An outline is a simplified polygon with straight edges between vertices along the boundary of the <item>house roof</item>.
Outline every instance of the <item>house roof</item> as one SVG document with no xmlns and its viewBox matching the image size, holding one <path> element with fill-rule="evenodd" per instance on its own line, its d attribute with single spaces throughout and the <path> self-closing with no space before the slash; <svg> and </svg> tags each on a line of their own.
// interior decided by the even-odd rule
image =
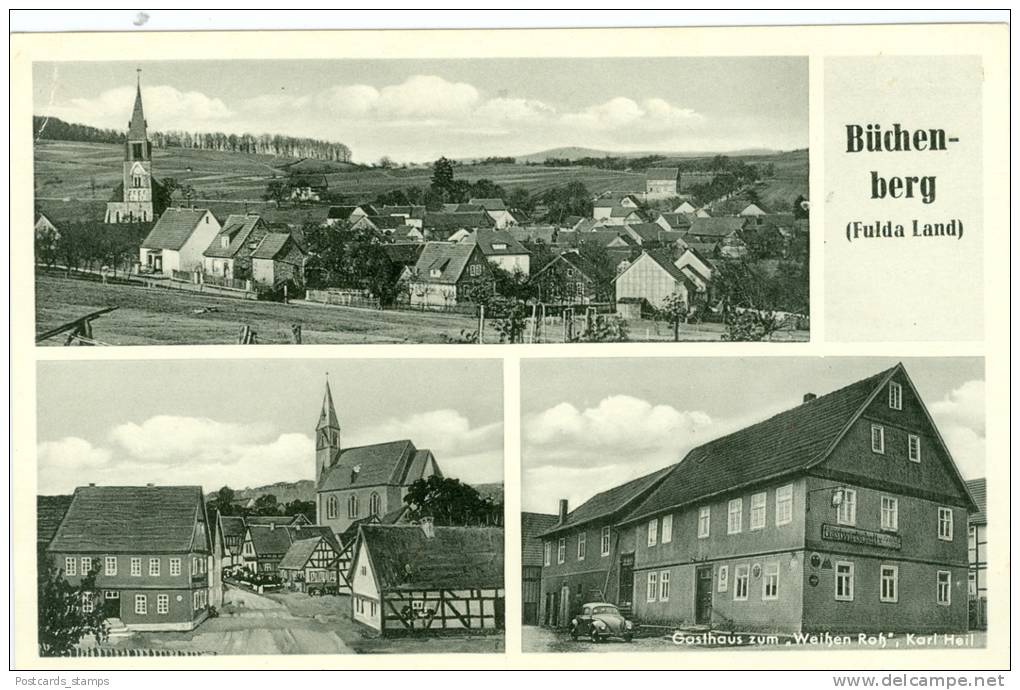
<svg viewBox="0 0 1020 690">
<path fill-rule="evenodd" d="M 638 203 L 638 199 L 633 193 L 627 192 L 608 192 L 593 201 L 593 206 L 602 208 L 619 206 L 624 199 L 629 198 L 636 206 Z"/>
<path fill-rule="evenodd" d="M 435 526 L 432 538 L 427 537 L 420 525 L 366 525 L 361 527 L 360 538 L 368 551 L 380 588 L 386 591 L 407 590 L 504 588 L 504 533 L 502 528 Z"/>
<path fill-rule="evenodd" d="M 696 252 L 700 258 L 705 259 L 715 253 L 718 243 L 716 242 L 693 242 L 687 239 L 687 248 Z"/>
<path fill-rule="evenodd" d="M 423 228 L 428 229 L 450 230 L 469 229 L 481 227 L 492 227 L 495 221 L 483 210 L 464 212 L 428 212 L 423 221 Z"/>
<path fill-rule="evenodd" d="M 462 243 L 426 242 L 415 266 L 418 280 L 425 282 L 455 284 L 459 281 L 473 253 L 478 250 L 476 244 L 468 242 Z M 433 269 L 440 272 L 438 276 L 432 276 Z"/>
<path fill-rule="evenodd" d="M 502 256 L 529 255 L 530 251 L 521 244 L 510 232 L 490 229 L 478 229 L 472 235 L 474 242 L 479 248 L 484 256 Z"/>
<path fill-rule="evenodd" d="M 671 231 L 665 230 L 659 225 L 655 223 L 630 223 L 625 226 L 633 231 L 640 239 L 642 243 L 653 243 L 662 241 L 669 242 Z M 673 240 L 678 239 L 680 236 L 673 236 Z"/>
<path fill-rule="evenodd" d="M 369 221 L 378 229 L 395 229 L 404 227 L 408 227 L 403 216 L 399 215 L 370 215 L 365 218 Z"/>
<path fill-rule="evenodd" d="M 611 281 L 611 276 L 597 264 L 589 260 L 576 249 L 569 249 L 562 252 L 555 257 L 533 274 L 533 278 L 537 278 L 544 272 L 558 262 L 565 262 L 582 273 L 586 277 L 596 282 L 607 282 Z"/>
<path fill-rule="evenodd" d="M 523 242 L 533 242 L 540 241 L 546 244 L 552 244 L 556 238 L 558 230 L 553 226 L 524 226 L 520 227 L 511 227 L 506 230 L 516 239 Z"/>
<path fill-rule="evenodd" d="M 675 167 L 669 167 L 667 168 L 651 168 L 646 171 L 646 178 L 649 180 L 677 180 L 679 177 L 679 169 Z"/>
<path fill-rule="evenodd" d="M 624 518 L 622 522 L 631 522 L 674 507 L 695 502 L 757 482 L 805 470 L 825 459 L 830 450 L 873 397 L 903 365 L 897 365 L 888 369 L 783 412 L 763 421 L 694 448 L 676 465 L 663 482 Z"/>
<path fill-rule="evenodd" d="M 382 205 L 376 209 L 378 215 L 405 215 L 410 218 L 423 219 L 426 212 L 426 207 L 422 205 Z"/>
<path fill-rule="evenodd" d="M 357 536 L 361 526 L 367 524 L 375 524 L 381 521 L 379 516 L 373 514 L 353 520 L 343 532 L 338 535 L 341 543 L 346 545 L 353 541 Z"/>
<path fill-rule="evenodd" d="M 417 261 L 425 245 L 419 242 L 405 242 L 401 243 L 386 244 L 382 245 L 384 253 L 392 263 L 403 265 L 412 265 Z"/>
<path fill-rule="evenodd" d="M 359 206 L 331 206 L 328 210 L 326 218 L 330 220 L 347 220 L 358 207 Z"/>
<path fill-rule="evenodd" d="M 265 223 L 258 214 L 231 214 L 226 219 L 220 231 L 202 254 L 211 258 L 227 258 L 235 256 L 239 250 L 243 248 L 252 232 L 260 225 Z M 224 237 L 228 238 L 228 247 L 222 247 L 222 241 Z"/>
<path fill-rule="evenodd" d="M 610 212 L 610 217 L 617 218 L 626 218 L 632 215 L 635 215 L 640 218 L 644 217 L 637 208 L 621 206 L 613 206 Z"/>
<path fill-rule="evenodd" d="M 568 514 L 564 523 L 559 523 L 542 533 L 542 537 L 595 520 L 612 516 L 631 507 L 632 503 L 640 498 L 666 476 L 674 466 L 663 468 L 597 494 Z"/>
<path fill-rule="evenodd" d="M 252 258 L 257 259 L 267 259 L 271 260 L 280 257 L 287 250 L 292 239 L 290 233 L 271 232 L 264 237 L 252 254 Z"/>
<path fill-rule="evenodd" d="M 89 486 L 76 488 L 69 507 L 49 547 L 50 551 L 87 553 L 101 551 L 119 552 L 136 551 L 186 552 L 194 548 L 208 548 L 211 544 L 193 544 L 197 522 L 204 519 L 204 506 L 201 486 Z"/>
<path fill-rule="evenodd" d="M 443 212 L 452 213 L 475 213 L 484 212 L 485 208 L 479 204 L 469 203 L 444 203 L 442 209 Z"/>
<path fill-rule="evenodd" d="M 142 243 L 141 247 L 147 249 L 178 251 L 188 240 L 201 220 L 209 211 L 205 209 L 172 207 L 165 210 Z"/>
<path fill-rule="evenodd" d="M 400 440 L 351 448 L 343 448 L 334 455 L 331 466 L 324 470 L 319 480 L 318 491 L 331 491 L 362 487 L 391 485 L 402 486 L 420 478 L 430 454 L 429 450 L 418 450 L 410 440 Z"/>
<path fill-rule="evenodd" d="M 618 238 L 628 245 L 633 246 L 637 246 L 637 241 L 621 229 L 615 230 L 607 229 L 593 230 L 579 235 L 578 239 L 582 242 L 592 242 L 601 246 L 606 247 Z"/>
<path fill-rule="evenodd" d="M 521 539 L 522 543 L 521 560 L 522 566 L 543 566 L 543 549 L 540 535 L 554 527 L 558 519 L 557 515 L 526 512 L 521 512 Z"/>
<path fill-rule="evenodd" d="M 272 523 L 268 524 L 252 524 L 247 525 L 257 555 L 261 557 L 278 554 L 282 555 L 287 553 L 292 543 L 296 541 L 313 538 L 320 538 L 324 539 L 339 551 L 339 545 L 336 536 L 329 527 L 321 525 L 298 525 L 294 524 L 280 525 Z"/>
<path fill-rule="evenodd" d="M 677 230 L 679 229 L 684 230 L 688 229 L 692 225 L 692 220 L 686 213 L 667 212 L 669 213 L 661 213 L 660 215 L 672 229 Z"/>
<path fill-rule="evenodd" d="M 36 499 L 37 509 L 37 543 L 42 544 L 48 544 L 53 538 L 71 503 L 73 497 L 69 495 L 40 496 Z"/>
<path fill-rule="evenodd" d="M 288 569 L 299 570 L 304 569 L 309 560 L 316 549 L 323 540 L 322 537 L 316 536 L 295 541 L 291 544 L 278 566 L 279 569 Z"/>
<path fill-rule="evenodd" d="M 986 504 L 987 500 L 986 483 L 986 478 L 979 478 L 966 481 L 967 488 L 977 507 L 977 511 L 970 514 L 969 521 L 972 524 L 987 525 Z"/>
<path fill-rule="evenodd" d="M 504 202 L 501 198 L 471 198 L 468 203 L 472 205 L 479 206 L 488 211 L 499 211 L 508 210 Z"/>
<path fill-rule="evenodd" d="M 254 515 L 241 518 L 249 525 L 268 525 L 273 524 L 278 525 L 294 525 L 299 524 L 308 525 L 312 524 L 302 515 L 283 515 L 261 516 Z"/>
<path fill-rule="evenodd" d="M 735 217 L 715 217 L 703 218 L 699 217 L 694 219 L 687 233 L 689 235 L 722 238 L 740 230 L 744 225 L 746 219 Z"/>
<path fill-rule="evenodd" d="M 247 527 L 245 520 L 242 516 L 232 516 L 218 515 L 221 531 L 221 535 L 224 540 L 224 546 L 226 545 L 225 541 L 227 538 L 238 540 L 237 548 L 240 549 L 240 541 L 244 541 L 243 540 Z"/>
<path fill-rule="evenodd" d="M 661 249 L 654 250 L 646 250 L 642 253 L 647 256 L 658 265 L 671 277 L 676 281 L 684 284 L 689 291 L 698 291 L 699 287 L 683 270 L 677 267 L 673 261 L 669 251 Z M 640 257 L 631 263 L 631 266 L 635 265 Z M 618 278 L 623 275 L 627 271 L 624 271 L 616 277 Z"/>
</svg>

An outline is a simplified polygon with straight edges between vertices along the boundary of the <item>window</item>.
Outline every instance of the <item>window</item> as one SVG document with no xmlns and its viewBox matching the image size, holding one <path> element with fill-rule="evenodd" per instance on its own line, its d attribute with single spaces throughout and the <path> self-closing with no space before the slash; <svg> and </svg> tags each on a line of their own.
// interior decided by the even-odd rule
<svg viewBox="0 0 1020 690">
<path fill-rule="evenodd" d="M 977 580 L 976 573 L 972 572 L 968 572 L 968 594 L 973 597 L 977 595 Z"/>
<path fill-rule="evenodd" d="M 854 564 L 850 562 L 845 562 L 841 561 L 836 563 L 835 568 L 835 599 L 838 601 L 853 601 L 854 597 Z"/>
<path fill-rule="evenodd" d="M 149 558 L 149 576 L 160 576 L 160 558 Z"/>
<path fill-rule="evenodd" d="M 884 427 L 880 425 L 874 424 L 871 427 L 871 443 L 872 451 L 877 454 L 884 454 Z"/>
<path fill-rule="evenodd" d="M 84 592 L 82 595 L 82 611 L 85 613 L 92 613 L 95 609 L 95 598 L 93 592 Z"/>
<path fill-rule="evenodd" d="M 898 566 L 882 565 L 880 572 L 880 602 L 895 603 L 898 601 Z"/>
<path fill-rule="evenodd" d="M 738 498 L 729 501 L 728 506 L 728 534 L 736 534 L 742 532 L 742 499 Z"/>
<path fill-rule="evenodd" d="M 109 576 L 113 576 L 117 575 L 117 558 L 114 556 L 107 556 L 104 560 L 104 571 L 105 575 Z"/>
<path fill-rule="evenodd" d="M 165 594 L 158 594 L 157 597 L 157 614 L 163 615 L 167 615 L 169 612 L 169 595 Z"/>
<path fill-rule="evenodd" d="M 662 517 L 661 541 L 663 544 L 671 542 L 672 532 L 673 514 Z"/>
<path fill-rule="evenodd" d="M 898 410 L 902 410 L 902 386 L 898 383 L 894 382 L 890 382 L 889 387 L 889 395 L 888 404 L 890 409 Z"/>
<path fill-rule="evenodd" d="M 138 577 L 142 576 L 142 562 L 141 558 L 137 557 L 132 557 L 130 563 L 130 572 L 131 576 Z"/>
<path fill-rule="evenodd" d="M 937 571 L 937 604 L 947 606 L 951 604 L 951 575 L 950 571 L 943 571 Z"/>
<path fill-rule="evenodd" d="M 65 575 L 70 576 L 75 576 L 77 573 L 77 559 L 73 557 L 65 557 L 65 568 L 64 566 Z"/>
<path fill-rule="evenodd" d="M 557 551 L 557 563 L 562 565 L 565 561 L 565 538 L 560 538 L 558 542 Z"/>
<path fill-rule="evenodd" d="M 81 557 L 81 575 L 83 576 L 88 575 L 92 568 L 92 557 Z"/>
<path fill-rule="evenodd" d="M 750 529 L 753 530 L 763 529 L 766 522 L 766 509 L 767 495 L 765 491 L 751 495 L 750 525 Z"/>
<path fill-rule="evenodd" d="M 373 491 L 370 498 L 369 515 L 381 516 L 381 498 L 379 494 Z"/>
<path fill-rule="evenodd" d="M 584 560 L 586 553 L 586 532 L 581 532 L 578 534 L 577 545 L 577 560 Z"/>
<path fill-rule="evenodd" d="M 728 565 L 720 565 L 718 569 L 718 583 L 717 588 L 718 592 L 726 592 L 728 589 Z"/>
<path fill-rule="evenodd" d="M 334 519 L 338 517 L 338 501 L 336 496 L 330 496 L 327 500 L 327 519 Z"/>
<path fill-rule="evenodd" d="M 749 566 L 746 564 L 736 566 L 735 570 L 734 587 L 734 600 L 747 600 L 748 596 L 749 576 Z"/>
<path fill-rule="evenodd" d="M 551 549 L 552 543 L 547 541 L 544 545 L 544 566 L 551 566 Z"/>
<path fill-rule="evenodd" d="M 140 615 L 147 615 L 147 596 L 143 594 L 136 594 L 135 597 L 135 607 L 134 605 L 135 614 Z"/>
<path fill-rule="evenodd" d="M 659 575 L 659 601 L 668 601 L 670 592 L 670 571 L 662 571 Z"/>
<path fill-rule="evenodd" d="M 776 508 L 775 506 L 776 520 L 776 525 L 779 526 L 792 522 L 793 500 L 793 487 L 791 483 L 777 488 L 775 496 Z"/>
<path fill-rule="evenodd" d="M 573 268 L 567 268 L 566 271 L 566 276 L 568 279 L 574 277 L 575 272 Z"/>
<path fill-rule="evenodd" d="M 358 499 L 356 495 L 351 495 L 348 500 L 348 518 L 357 518 L 359 508 L 358 503 Z"/>
<path fill-rule="evenodd" d="M 600 554 L 604 557 L 609 555 L 611 546 L 611 530 L 610 526 L 602 526 L 601 535 Z"/>
<path fill-rule="evenodd" d="M 430 270 L 430 277 L 435 278 L 439 278 L 442 274 L 442 273 L 441 269 L 435 268 L 434 268 Z M 474 266 L 471 268 L 474 269 Z"/>
<path fill-rule="evenodd" d="M 252 541 L 246 541 L 243 545 L 243 554 L 246 556 L 253 557 L 256 555 Z"/>
<path fill-rule="evenodd" d="M 482 271 L 482 266 L 479 264 L 474 264 L 469 267 L 469 275 L 473 277 L 477 277 L 481 275 Z"/>
<path fill-rule="evenodd" d="M 762 600 L 778 600 L 778 591 L 780 567 L 778 562 L 765 563 L 764 571 L 762 595 Z"/>
<path fill-rule="evenodd" d="M 179 576 L 181 573 L 181 560 L 178 556 L 174 558 L 170 558 L 169 563 L 169 574 L 172 576 Z"/>
<path fill-rule="evenodd" d="M 646 598 L 648 602 L 654 602 L 656 599 L 658 583 L 657 572 L 651 572 L 647 574 L 647 583 Z"/>
<path fill-rule="evenodd" d="M 856 491 L 852 489 L 841 489 L 843 497 L 837 509 L 837 523 L 843 525 L 848 525 L 852 526 L 856 524 Z"/>
<path fill-rule="evenodd" d="M 887 496 L 881 496 L 881 529 L 888 531 L 898 531 L 898 499 Z"/>
<path fill-rule="evenodd" d="M 699 509 L 698 528 L 698 538 L 708 538 L 710 535 L 711 509 L 709 506 L 704 506 Z"/>
<path fill-rule="evenodd" d="M 120 592 L 116 590 L 106 590 L 105 595 L 105 599 L 110 600 L 120 600 Z"/>
<path fill-rule="evenodd" d="M 908 457 L 911 462 L 921 463 L 921 441 L 919 436 L 911 433 L 908 437 Z"/>
<path fill-rule="evenodd" d="M 951 508 L 945 507 L 939 507 L 938 512 L 938 538 L 942 540 L 949 541 L 953 541 L 953 513 Z"/>
<path fill-rule="evenodd" d="M 649 521 L 647 528 L 647 544 L 649 547 L 657 545 L 657 535 L 658 519 L 653 519 Z"/>
</svg>

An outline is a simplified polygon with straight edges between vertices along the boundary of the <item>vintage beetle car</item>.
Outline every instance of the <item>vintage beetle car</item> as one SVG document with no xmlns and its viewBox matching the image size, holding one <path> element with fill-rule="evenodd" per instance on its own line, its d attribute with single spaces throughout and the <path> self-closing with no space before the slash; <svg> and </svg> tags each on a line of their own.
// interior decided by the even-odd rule
<svg viewBox="0 0 1020 690">
<path fill-rule="evenodd" d="M 626 642 L 630 642 L 633 638 L 633 623 L 625 618 L 614 604 L 602 602 L 591 602 L 583 605 L 579 614 L 571 620 L 570 636 L 576 641 L 579 637 L 586 636 L 596 643 L 611 637 L 621 638 Z"/>
</svg>

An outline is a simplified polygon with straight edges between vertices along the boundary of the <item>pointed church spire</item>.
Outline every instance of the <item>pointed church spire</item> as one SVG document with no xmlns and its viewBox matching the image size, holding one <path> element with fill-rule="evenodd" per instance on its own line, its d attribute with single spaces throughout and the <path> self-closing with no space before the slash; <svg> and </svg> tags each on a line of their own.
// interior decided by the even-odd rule
<svg viewBox="0 0 1020 690">
<path fill-rule="evenodd" d="M 140 86 L 140 77 L 141 69 L 137 69 L 137 73 L 136 96 L 131 119 L 129 124 L 128 137 L 128 141 L 147 141 L 147 125 L 144 116 Z"/>
<path fill-rule="evenodd" d="M 327 378 L 324 398 L 319 420 L 316 429 L 328 428 L 340 429 L 340 425 L 336 414 L 329 384 L 328 378 Z"/>
</svg>

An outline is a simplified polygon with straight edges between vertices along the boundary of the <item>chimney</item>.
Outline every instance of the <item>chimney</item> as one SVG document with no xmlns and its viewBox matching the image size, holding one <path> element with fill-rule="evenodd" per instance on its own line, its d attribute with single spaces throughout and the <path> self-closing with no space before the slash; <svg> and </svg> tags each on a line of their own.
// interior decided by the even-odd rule
<svg viewBox="0 0 1020 690">
<path fill-rule="evenodd" d="M 353 484 L 356 480 L 360 472 L 361 468 L 360 464 L 352 467 L 351 472 L 351 477 L 350 482 Z"/>
<path fill-rule="evenodd" d="M 419 520 L 419 524 L 426 538 L 431 539 L 435 537 L 434 526 L 434 522 L 432 517 L 423 517 Z"/>
<path fill-rule="evenodd" d="M 558 521 L 560 525 L 565 522 L 567 518 L 568 510 L 568 499 L 559 499 L 559 510 Z"/>
<path fill-rule="evenodd" d="M 154 487 L 154 483 L 147 483 L 146 486 L 149 487 Z"/>
<path fill-rule="evenodd" d="M 275 521 L 271 521 L 269 525 L 270 527 L 270 531 L 275 531 L 276 524 Z"/>
<path fill-rule="evenodd" d="M 803 403 L 807 403 L 812 401 L 816 399 L 817 395 L 813 393 L 806 393 L 803 397 Z"/>
<path fill-rule="evenodd" d="M 93 483 L 89 483 L 88 487 L 94 487 L 97 485 L 94 482 Z"/>
</svg>

